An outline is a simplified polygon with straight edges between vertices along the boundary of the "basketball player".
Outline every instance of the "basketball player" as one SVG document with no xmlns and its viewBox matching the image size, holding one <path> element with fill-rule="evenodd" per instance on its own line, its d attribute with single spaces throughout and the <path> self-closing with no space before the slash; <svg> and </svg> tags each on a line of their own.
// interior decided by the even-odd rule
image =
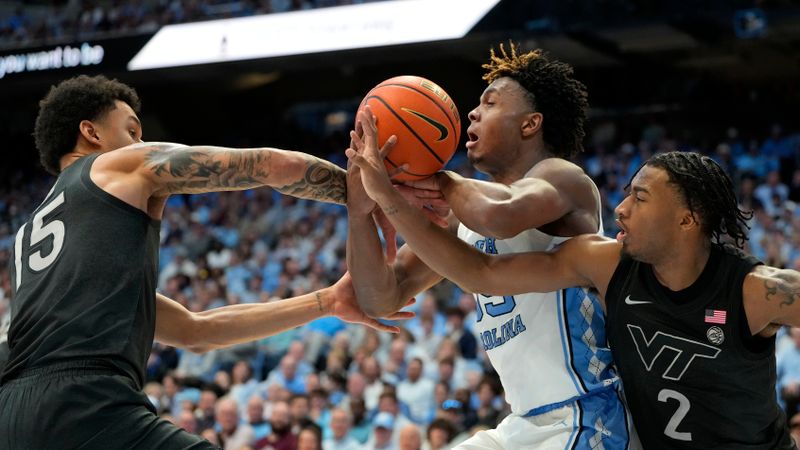
<svg viewBox="0 0 800 450">
<path fill-rule="evenodd" d="M 800 326 L 800 272 L 761 265 L 756 259 L 723 242 L 727 237 L 740 248 L 747 238 L 746 221 L 750 216 L 738 207 L 730 178 L 711 158 L 695 153 L 670 152 L 651 157 L 632 178 L 629 194 L 616 209 L 620 231 L 616 241 L 592 234 L 573 238 L 551 251 L 489 256 L 458 241 L 412 210 L 391 186 L 373 139 L 366 133 L 367 145 L 359 156 L 349 151 L 361 171 L 363 184 L 423 263 L 469 290 L 507 295 L 525 292 L 562 290 L 574 285 L 595 288 L 607 313 L 607 334 L 643 447 L 649 449 L 794 449 L 783 411 L 778 407 L 775 392 L 775 334 L 781 325 Z"/>
<path fill-rule="evenodd" d="M 509 54 L 501 45 L 499 56 L 492 51 L 485 78 L 490 83 L 480 98 L 480 103 L 469 115 L 467 154 L 474 167 L 492 177 L 491 182 L 466 179 L 444 171 L 431 180 L 450 204 L 455 219 L 450 231 L 480 252 L 498 254 L 551 249 L 575 235 L 602 231 L 599 192 L 590 178 L 567 158 L 581 149 L 587 104 L 585 86 L 573 78 L 571 66 L 549 58 L 539 50 L 520 54 L 512 44 Z M 589 448 L 601 445 L 608 449 L 624 449 L 639 442 L 632 435 L 605 336 L 605 320 L 597 297 L 587 289 L 571 288 L 560 291 L 499 296 L 475 289 L 477 325 L 485 351 L 502 382 L 512 413 L 493 430 L 483 431 L 461 444 L 458 449 Z M 348 206 L 349 220 L 348 263 L 361 307 L 369 314 L 378 317 L 398 310 L 408 298 L 442 280 L 442 274 L 426 265 L 406 246 L 399 251 L 395 265 L 386 265 L 371 216 L 375 203 L 365 195 L 357 168 L 351 166 L 348 175 Z M 359 127 L 366 126 L 364 137 L 371 139 L 377 130 L 370 112 L 360 115 Z M 351 147 L 364 146 L 357 132 L 352 134 Z M 387 215 L 395 210 L 382 208 Z"/>
<path fill-rule="evenodd" d="M 159 221 L 169 194 L 234 190 L 265 186 L 299 197 L 339 203 L 345 202 L 345 173 L 341 168 L 306 154 L 269 148 L 240 150 L 142 142 L 142 126 L 136 114 L 140 104 L 134 89 L 107 78 L 80 76 L 55 85 L 41 103 L 34 134 L 44 168 L 59 176 L 49 194 L 15 236 L 11 273 L 12 293 L 8 361 L 0 379 L 0 449 L 95 448 L 209 448 L 211 444 L 158 418 L 143 391 L 144 369 L 154 339 L 197 352 L 258 339 L 330 314 L 387 331 L 397 331 L 366 317 L 356 304 L 348 274 L 332 287 L 276 303 L 230 306 L 195 314 L 155 292 L 159 241 Z"/>
</svg>

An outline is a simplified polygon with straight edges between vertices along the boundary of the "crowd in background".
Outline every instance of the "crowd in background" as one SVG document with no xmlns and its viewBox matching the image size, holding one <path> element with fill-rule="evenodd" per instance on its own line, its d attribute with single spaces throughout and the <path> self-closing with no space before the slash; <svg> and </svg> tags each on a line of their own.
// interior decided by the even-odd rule
<svg viewBox="0 0 800 450">
<path fill-rule="evenodd" d="M 110 0 L 57 0 L 38 7 L 30 5 L 13 7 L 17 2 L 0 3 L 0 9 L 9 9 L 8 14 L 0 14 L 0 48 L 44 45 L 124 35 L 156 32 L 162 25 L 294 11 L 362 3 L 377 0 L 136 0 L 132 1 Z"/>
<path fill-rule="evenodd" d="M 156 344 L 148 362 L 145 392 L 163 417 L 228 449 L 444 449 L 479 429 L 494 427 L 508 412 L 502 389 L 473 330 L 475 304 L 472 296 L 446 281 L 417 297 L 416 318 L 400 324 L 401 334 L 392 335 L 326 318 L 253 343 L 197 354 Z M 162 221 L 158 290 L 195 312 L 230 304 L 279 301 L 333 284 L 345 271 L 346 209 L 340 206 L 290 198 L 266 188 L 251 191 L 171 197 Z M 677 149 L 701 151 L 716 159 L 732 176 L 742 207 L 754 210 L 747 249 L 768 265 L 800 270 L 800 133 L 786 133 L 778 123 L 757 138 L 743 138 L 732 126 L 712 148 L 698 148 L 671 138 L 667 128 L 655 122 L 642 129 L 639 141 L 618 144 L 614 122 L 596 124 L 587 140 L 587 151 L 577 159 L 601 188 L 606 234 L 616 235 L 612 209 L 625 195 L 624 187 L 640 164 L 655 152 Z M 8 263 L 15 232 L 49 190 L 52 179 L 40 177 L 0 193 L 0 317 L 8 314 L 10 287 Z M 792 417 L 800 404 L 800 328 L 779 333 L 777 394 Z M 468 176 L 482 176 L 471 169 L 462 151 L 448 166 Z M 799 415 L 790 422 L 800 429 Z M 328 159 L 343 162 L 339 154 Z"/>
</svg>

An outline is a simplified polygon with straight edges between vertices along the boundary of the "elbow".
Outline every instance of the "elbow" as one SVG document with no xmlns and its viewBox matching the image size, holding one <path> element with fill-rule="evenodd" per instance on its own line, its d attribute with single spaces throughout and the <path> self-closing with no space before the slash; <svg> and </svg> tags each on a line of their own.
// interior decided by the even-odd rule
<svg viewBox="0 0 800 450">
<path fill-rule="evenodd" d="M 402 307 L 397 307 L 398 302 L 394 301 L 383 293 L 375 291 L 369 292 L 359 292 L 357 295 L 357 301 L 360 308 L 366 315 L 372 318 L 377 319 L 389 316 L 398 311 Z"/>
<path fill-rule="evenodd" d="M 205 338 L 208 334 L 203 315 L 198 314 L 192 314 L 191 320 L 185 325 L 179 336 L 180 341 L 179 346 L 184 349 L 197 354 L 204 354 L 216 348 L 209 340 Z M 204 328 L 206 332 L 204 333 Z"/>
<path fill-rule="evenodd" d="M 397 310 L 392 303 L 376 297 L 368 297 L 363 301 L 359 301 L 359 305 L 363 312 L 368 316 L 375 319 L 379 319 L 390 315 L 397 311 Z"/>
</svg>

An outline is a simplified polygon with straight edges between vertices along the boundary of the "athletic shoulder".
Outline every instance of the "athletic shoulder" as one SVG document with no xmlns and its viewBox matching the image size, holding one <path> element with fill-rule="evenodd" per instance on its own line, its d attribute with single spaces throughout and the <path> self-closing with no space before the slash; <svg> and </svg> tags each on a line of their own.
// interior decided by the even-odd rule
<svg viewBox="0 0 800 450">
<path fill-rule="evenodd" d="M 533 177 L 545 179 L 552 177 L 564 177 L 571 178 L 588 177 L 584 170 L 578 165 L 566 159 L 553 157 L 542 160 L 533 166 L 526 175 L 526 177 Z"/>
<path fill-rule="evenodd" d="M 128 173 L 134 172 L 143 167 L 146 162 L 161 155 L 172 150 L 186 146 L 181 144 L 162 142 L 144 142 L 134 144 L 100 154 L 97 158 L 92 168 L 93 173 L 100 171 L 106 171 Z"/>
</svg>

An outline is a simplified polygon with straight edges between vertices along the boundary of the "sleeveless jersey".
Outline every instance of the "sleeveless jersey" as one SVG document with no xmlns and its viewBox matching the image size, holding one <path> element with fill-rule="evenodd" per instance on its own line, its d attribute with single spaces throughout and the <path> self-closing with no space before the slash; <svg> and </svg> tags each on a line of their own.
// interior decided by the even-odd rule
<svg viewBox="0 0 800 450">
<path fill-rule="evenodd" d="M 609 338 L 634 422 L 645 449 L 794 449 L 785 424 L 785 418 L 776 401 L 775 380 L 776 369 L 774 339 L 751 338 L 744 311 L 742 289 L 745 276 L 760 262 L 729 246 L 713 245 L 709 261 L 697 281 L 683 291 L 671 293 L 658 282 L 651 266 L 623 256 L 610 281 L 606 297 Z"/>
<path fill-rule="evenodd" d="M 90 178 L 90 169 L 97 154 L 78 159 L 60 174 L 47 197 L 17 233 L 12 255 L 11 276 L 12 291 L 10 328 L 8 334 L 9 357 L 0 382 L 15 378 L 22 371 L 75 360 L 98 360 L 111 369 L 131 378 L 141 390 L 144 380 L 144 370 L 153 342 L 155 327 L 155 296 L 159 239 L 159 222 L 150 218 L 147 214 L 100 189 Z"/>
<path fill-rule="evenodd" d="M 510 296 L 488 296 L 475 293 L 477 320 L 475 328 L 479 335 L 479 339 L 502 383 L 506 399 L 515 415 L 537 415 L 576 400 L 604 388 L 612 388 L 617 379 L 613 370 L 611 353 L 606 344 L 604 314 L 596 294 L 584 288 L 569 288 L 558 292 L 532 293 Z M 480 235 L 461 224 L 458 233 L 460 238 L 481 251 L 491 254 L 503 254 L 551 250 L 569 238 L 552 236 L 535 229 L 527 230 L 512 238 L 502 240 Z"/>
</svg>

